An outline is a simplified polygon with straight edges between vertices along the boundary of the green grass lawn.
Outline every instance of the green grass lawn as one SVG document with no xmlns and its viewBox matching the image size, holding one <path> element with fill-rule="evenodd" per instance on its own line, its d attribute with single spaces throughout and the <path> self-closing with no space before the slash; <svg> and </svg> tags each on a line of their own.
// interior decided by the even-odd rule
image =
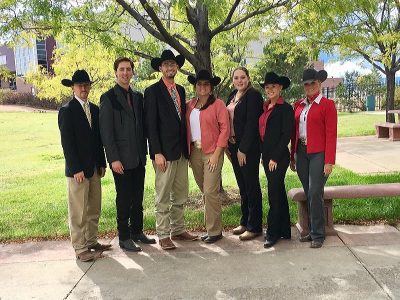
<svg viewBox="0 0 400 300">
<path fill-rule="evenodd" d="M 68 236 L 66 182 L 64 175 L 64 163 L 57 124 L 57 113 L 9 113 L 1 112 L 0 118 L 0 241 L 33 238 L 55 238 Z M 392 198 L 384 201 L 380 199 L 363 199 L 347 201 L 334 201 L 334 214 L 336 222 L 355 222 L 380 220 L 393 223 L 400 219 L 400 200 Z M 384 119 L 384 115 L 350 114 L 339 114 L 339 135 L 346 135 L 351 133 L 359 135 L 373 133 L 373 121 Z M 107 168 L 107 174 L 102 182 L 103 190 L 102 215 L 100 221 L 100 232 L 105 233 L 115 231 L 115 198 L 114 185 L 111 172 Z M 365 176 L 360 176 L 337 166 L 327 185 L 397 182 L 400 174 Z M 146 172 L 144 207 L 145 213 L 145 230 L 153 230 L 155 226 L 154 209 L 154 171 L 148 162 Z M 237 202 L 223 208 L 223 221 L 226 228 L 237 225 L 240 215 L 240 206 Z M 188 208 L 185 215 L 188 227 L 199 230 L 203 229 L 203 212 L 201 208 Z M 236 189 L 236 183 L 229 161 L 225 160 L 223 178 L 225 188 Z M 297 176 L 288 170 L 287 181 L 287 189 L 301 186 Z M 266 179 L 262 169 L 259 170 L 264 199 L 264 217 L 267 210 Z M 190 191 L 193 196 L 199 193 L 189 168 Z M 290 202 L 290 210 L 292 222 L 296 222 L 296 205 Z"/>
<path fill-rule="evenodd" d="M 385 114 L 379 113 L 371 113 L 361 112 L 359 113 L 338 113 L 338 136 L 341 137 L 357 136 L 370 135 L 375 135 L 375 129 L 374 124 L 378 122 L 385 122 Z"/>
</svg>

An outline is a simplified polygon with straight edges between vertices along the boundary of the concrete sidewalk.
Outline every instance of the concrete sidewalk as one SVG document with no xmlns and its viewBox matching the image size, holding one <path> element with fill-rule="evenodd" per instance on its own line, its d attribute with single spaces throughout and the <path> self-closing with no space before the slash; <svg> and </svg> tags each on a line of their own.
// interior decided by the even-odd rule
<svg viewBox="0 0 400 300">
<path fill-rule="evenodd" d="M 379 139 L 374 136 L 362 136 L 360 137 L 354 137 L 338 138 L 337 149 L 337 164 L 356 173 L 361 174 L 385 173 L 390 172 L 400 172 L 400 142 L 394 142 L 387 139 Z"/>
<path fill-rule="evenodd" d="M 321 249 L 310 249 L 308 243 L 299 243 L 297 231 L 293 228 L 293 237 L 290 241 L 282 240 L 275 247 L 268 250 L 263 248 L 262 237 L 254 241 L 242 242 L 235 236 L 225 233 L 225 238 L 216 244 L 208 245 L 199 241 L 178 243 L 178 249 L 169 252 L 163 251 L 157 245 L 143 245 L 144 252 L 138 253 L 126 253 L 121 251 L 113 239 L 113 251 L 105 253 L 105 257 L 91 263 L 83 263 L 75 260 L 69 241 L 57 241 L 0 245 L 0 276 L 1 280 L 0 299 L 215 299 L 400 299 L 400 231 L 394 227 L 382 225 L 368 226 L 347 226 L 335 226 L 339 233 L 336 237 L 329 236 Z"/>
</svg>

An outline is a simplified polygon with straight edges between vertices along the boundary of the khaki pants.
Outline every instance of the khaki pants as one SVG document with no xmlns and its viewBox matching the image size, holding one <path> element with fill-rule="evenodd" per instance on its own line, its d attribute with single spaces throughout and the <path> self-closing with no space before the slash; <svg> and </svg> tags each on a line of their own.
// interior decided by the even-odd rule
<svg viewBox="0 0 400 300">
<path fill-rule="evenodd" d="M 89 246 L 91 246 L 97 243 L 98 223 L 101 210 L 101 181 L 96 169 L 92 178 L 87 178 L 81 183 L 77 183 L 74 178 L 67 177 L 68 201 L 69 223 L 71 241 L 77 255 L 87 250 Z"/>
<path fill-rule="evenodd" d="M 191 149 L 190 162 L 196 182 L 203 194 L 203 197 L 205 201 L 205 221 L 207 233 L 210 236 L 218 235 L 222 233 L 222 211 L 221 202 L 218 196 L 220 188 L 221 172 L 224 158 L 223 154 L 220 156 L 216 170 L 214 172 L 210 172 L 208 168 L 208 161 L 212 154 L 204 154 L 201 150 L 193 146 Z"/>
<path fill-rule="evenodd" d="M 184 205 L 187 201 L 188 197 L 188 160 L 181 155 L 181 158 L 174 161 L 167 161 L 167 167 L 165 172 L 161 172 L 156 166 L 153 160 L 153 166 L 155 170 L 155 183 L 156 197 L 155 201 L 156 213 L 156 230 L 157 234 L 160 239 L 167 237 L 181 234 L 181 233 L 185 232 L 184 219 Z"/>
</svg>

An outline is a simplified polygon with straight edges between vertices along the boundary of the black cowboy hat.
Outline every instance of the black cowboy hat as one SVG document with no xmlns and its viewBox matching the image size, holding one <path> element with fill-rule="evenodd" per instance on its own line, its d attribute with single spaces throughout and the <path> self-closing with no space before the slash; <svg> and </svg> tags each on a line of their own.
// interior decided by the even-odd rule
<svg viewBox="0 0 400 300">
<path fill-rule="evenodd" d="M 278 84 L 283 86 L 283 89 L 285 89 L 289 87 L 291 82 L 289 78 L 285 76 L 280 76 L 278 75 L 274 72 L 267 72 L 265 76 L 264 82 L 259 84 L 264 88 L 266 84 Z"/>
<path fill-rule="evenodd" d="M 172 60 L 176 62 L 180 69 L 182 67 L 185 61 L 185 58 L 181 55 L 179 55 L 175 56 L 171 50 L 168 49 L 163 51 L 160 58 L 153 58 L 151 61 L 151 65 L 154 70 L 159 71 L 159 68 L 163 61 Z"/>
<path fill-rule="evenodd" d="M 65 86 L 70 87 L 74 84 L 77 83 L 88 83 L 92 84 L 93 83 L 90 79 L 88 73 L 84 70 L 77 70 L 73 75 L 71 80 L 69 79 L 64 79 L 60 82 Z"/>
<path fill-rule="evenodd" d="M 318 81 L 322 82 L 326 80 L 328 75 L 326 71 L 324 70 L 317 71 L 314 69 L 308 68 L 310 69 L 305 69 L 303 72 L 302 84 L 308 83 L 314 81 Z"/>
<path fill-rule="evenodd" d="M 217 76 L 213 77 L 211 75 L 209 71 L 207 70 L 200 70 L 196 75 L 196 77 L 189 75 L 187 78 L 190 83 L 194 85 L 200 80 L 207 81 L 209 81 L 212 86 L 216 86 L 217 85 L 221 82 L 221 78 Z"/>
</svg>

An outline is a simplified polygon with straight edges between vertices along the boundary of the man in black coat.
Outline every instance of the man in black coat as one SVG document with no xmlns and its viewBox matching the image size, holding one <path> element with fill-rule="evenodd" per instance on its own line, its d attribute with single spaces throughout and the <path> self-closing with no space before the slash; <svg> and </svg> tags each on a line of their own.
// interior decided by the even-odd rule
<svg viewBox="0 0 400 300">
<path fill-rule="evenodd" d="M 63 79 L 62 84 L 72 88 L 74 95 L 72 99 L 59 110 L 58 121 L 61 137 L 61 141 L 65 159 L 65 173 L 68 183 L 68 206 L 71 241 L 76 253 L 76 257 L 82 261 L 90 261 L 95 259 L 99 256 L 99 252 L 109 249 L 112 245 L 103 245 L 97 242 L 98 225 L 101 209 L 101 177 L 104 177 L 106 164 L 99 128 L 99 108 L 94 104 L 89 102 L 88 97 L 92 83 L 86 70 L 77 70 L 71 80 Z"/>
<path fill-rule="evenodd" d="M 162 72 L 161 80 L 147 88 L 144 97 L 144 102 L 146 125 L 150 156 L 152 160 L 156 175 L 156 204 L 156 229 L 161 249 L 168 250 L 177 248 L 171 239 L 182 240 L 194 240 L 198 237 L 190 234 L 185 230 L 184 221 L 184 206 L 188 197 L 188 151 L 187 147 L 185 115 L 186 114 L 185 91 L 182 86 L 175 84 L 174 80 L 177 70 L 184 64 L 184 57 L 180 55 L 175 56 L 171 50 L 164 50 L 160 58 L 152 59 L 151 64 L 154 70 Z"/>
<path fill-rule="evenodd" d="M 116 77 L 116 85 L 101 96 L 100 105 L 100 128 L 102 140 L 106 151 L 107 158 L 113 173 L 116 191 L 117 223 L 120 247 L 128 251 L 141 251 L 141 247 L 134 242 L 141 242 L 149 244 L 155 243 L 155 239 L 149 239 L 143 232 L 143 198 L 147 147 L 143 127 L 143 98 L 142 94 L 131 89 L 130 82 L 133 75 L 134 67 L 132 60 L 125 57 L 120 57 L 114 63 L 114 69 Z"/>
</svg>

